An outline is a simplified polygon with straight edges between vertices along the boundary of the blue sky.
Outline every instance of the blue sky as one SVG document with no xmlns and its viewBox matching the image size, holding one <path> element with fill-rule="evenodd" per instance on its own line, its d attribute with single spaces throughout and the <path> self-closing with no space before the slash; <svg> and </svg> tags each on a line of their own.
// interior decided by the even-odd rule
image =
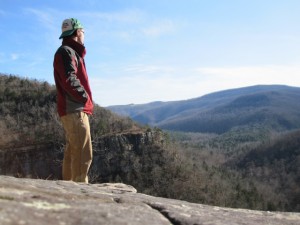
<svg viewBox="0 0 300 225">
<path fill-rule="evenodd" d="M 101 106 L 148 103 L 154 101 L 168 101 L 195 98 L 215 91 L 261 84 L 281 84 L 300 87 L 300 0 L 84 0 L 61 1 L 55 0 L 0 0 L 0 72 L 36 79 L 54 84 L 53 73 L 53 55 L 62 42 L 58 38 L 61 32 L 61 24 L 64 19 L 72 17 L 79 19 L 85 28 L 85 43 L 87 50 L 86 63 L 92 89 L 94 101 Z"/>
</svg>

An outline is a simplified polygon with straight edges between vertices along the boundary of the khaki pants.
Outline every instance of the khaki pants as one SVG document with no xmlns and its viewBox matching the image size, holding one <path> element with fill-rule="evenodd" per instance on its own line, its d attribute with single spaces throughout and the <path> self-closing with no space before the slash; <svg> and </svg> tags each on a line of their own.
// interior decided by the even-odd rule
<svg viewBox="0 0 300 225">
<path fill-rule="evenodd" d="M 92 147 L 90 131 L 89 119 L 86 113 L 82 112 L 77 112 L 75 113 L 68 114 L 60 118 L 62 122 L 65 131 L 66 143 L 64 154 L 62 173 L 64 180 L 71 180 L 77 182 L 83 182 L 88 183 L 88 171 L 90 167 L 92 160 Z"/>
</svg>

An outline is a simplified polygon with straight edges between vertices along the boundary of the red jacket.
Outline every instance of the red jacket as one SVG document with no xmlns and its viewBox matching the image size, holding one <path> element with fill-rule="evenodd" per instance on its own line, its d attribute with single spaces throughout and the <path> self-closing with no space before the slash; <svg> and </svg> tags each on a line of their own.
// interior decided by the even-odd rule
<svg viewBox="0 0 300 225">
<path fill-rule="evenodd" d="M 54 69 L 54 77 L 56 85 L 57 93 L 57 107 L 58 113 L 60 117 L 65 115 L 71 113 L 82 111 L 88 114 L 92 114 L 93 110 L 93 105 L 92 96 L 85 65 L 84 58 L 86 51 L 85 47 L 79 43 L 71 39 L 66 39 L 58 49 L 55 54 L 53 63 Z"/>
</svg>

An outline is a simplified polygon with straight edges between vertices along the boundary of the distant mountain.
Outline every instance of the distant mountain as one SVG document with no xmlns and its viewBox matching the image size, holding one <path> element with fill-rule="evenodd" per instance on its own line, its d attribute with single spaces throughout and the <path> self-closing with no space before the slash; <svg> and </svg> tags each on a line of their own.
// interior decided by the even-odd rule
<svg viewBox="0 0 300 225">
<path fill-rule="evenodd" d="M 192 99 L 180 101 L 162 102 L 154 102 L 147 104 L 110 106 L 109 109 L 118 114 L 128 116 L 139 123 L 147 124 L 169 130 L 193 132 L 224 133 L 232 129 L 244 128 L 250 126 L 261 127 L 273 129 L 278 131 L 295 129 L 300 128 L 300 88 L 281 85 L 259 85 L 248 87 L 228 90 L 217 92 L 200 97 Z"/>
</svg>

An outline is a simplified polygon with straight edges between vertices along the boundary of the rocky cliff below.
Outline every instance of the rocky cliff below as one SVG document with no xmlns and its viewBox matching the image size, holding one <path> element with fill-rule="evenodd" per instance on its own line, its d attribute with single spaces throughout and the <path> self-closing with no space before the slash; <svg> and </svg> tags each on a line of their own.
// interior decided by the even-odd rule
<svg viewBox="0 0 300 225">
<path fill-rule="evenodd" d="M 117 177 L 121 180 L 125 180 L 129 173 L 134 173 L 142 167 L 145 163 L 145 158 L 149 153 L 152 157 L 157 157 L 163 159 L 162 155 L 165 151 L 163 148 L 165 140 L 161 131 L 150 131 L 148 132 L 124 133 L 113 134 L 100 136 L 93 139 L 93 161 L 89 176 L 92 182 L 106 182 Z M 63 155 L 63 146 L 60 144 L 50 143 L 42 144 L 28 145 L 23 147 L 17 146 L 12 146 L 8 148 L 0 149 L 0 175 L 6 175 L 18 177 L 50 179 L 61 179 L 61 170 Z"/>
<path fill-rule="evenodd" d="M 0 224 L 14 225 L 19 224 L 41 225 L 42 224 L 82 224 L 86 225 L 91 224 L 136 225 L 157 225 L 171 224 L 180 225 L 198 224 L 229 225 L 239 225 L 243 224 L 252 225 L 264 225 L 268 224 L 277 225 L 300 225 L 300 213 L 294 213 L 270 212 L 226 208 L 189 203 L 190 202 L 154 197 L 138 193 L 134 187 L 120 183 L 84 184 L 58 180 L 53 181 L 37 179 L 17 178 L 6 176 L 0 176 Z"/>
</svg>

